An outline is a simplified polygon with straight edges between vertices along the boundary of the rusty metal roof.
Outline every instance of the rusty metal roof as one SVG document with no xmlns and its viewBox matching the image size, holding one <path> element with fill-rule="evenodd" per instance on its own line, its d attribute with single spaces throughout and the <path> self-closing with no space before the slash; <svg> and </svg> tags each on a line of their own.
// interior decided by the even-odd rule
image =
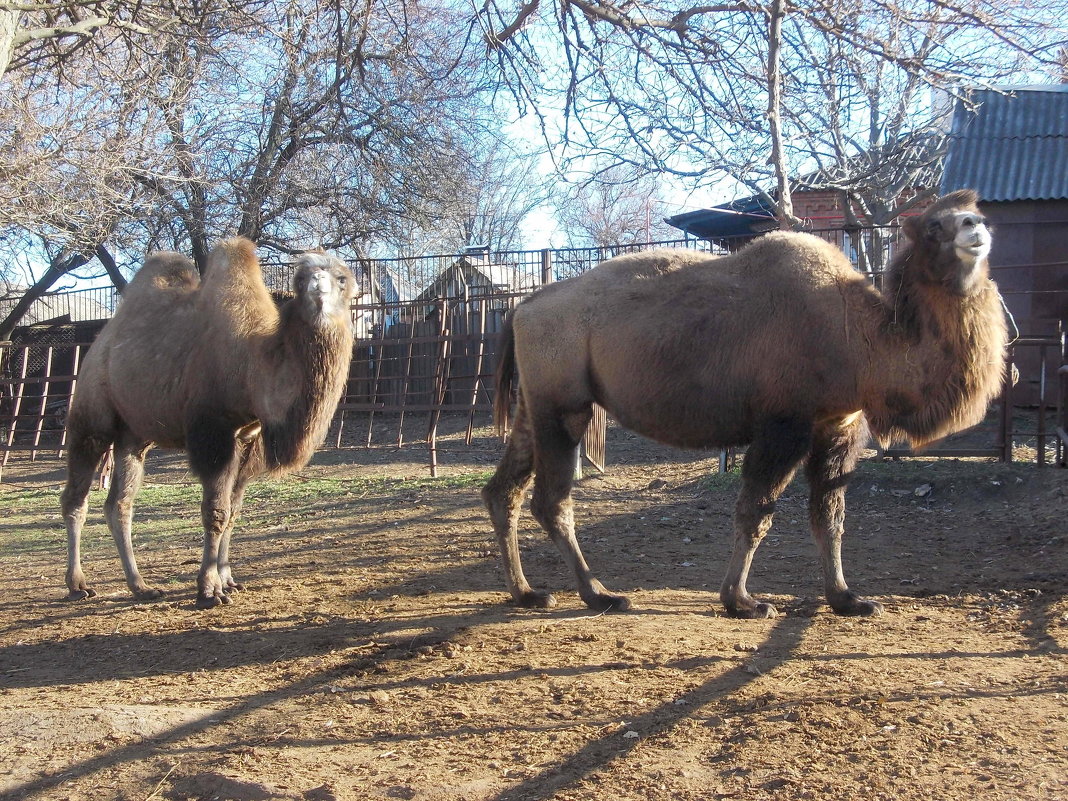
<svg viewBox="0 0 1068 801">
<path fill-rule="evenodd" d="M 962 188 L 975 188 L 985 201 L 1047 200 L 1068 198 L 1068 85 L 1033 86 L 970 90 L 966 100 L 957 99 L 942 182 L 943 193 Z"/>
</svg>

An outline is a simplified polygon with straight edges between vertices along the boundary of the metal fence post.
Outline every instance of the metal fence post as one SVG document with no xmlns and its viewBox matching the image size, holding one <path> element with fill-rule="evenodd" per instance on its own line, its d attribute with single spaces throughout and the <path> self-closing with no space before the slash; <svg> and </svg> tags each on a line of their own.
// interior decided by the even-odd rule
<svg viewBox="0 0 1068 801">
<path fill-rule="evenodd" d="M 541 280 L 543 285 L 553 282 L 552 266 L 553 260 L 553 250 L 546 248 L 541 251 Z"/>
</svg>

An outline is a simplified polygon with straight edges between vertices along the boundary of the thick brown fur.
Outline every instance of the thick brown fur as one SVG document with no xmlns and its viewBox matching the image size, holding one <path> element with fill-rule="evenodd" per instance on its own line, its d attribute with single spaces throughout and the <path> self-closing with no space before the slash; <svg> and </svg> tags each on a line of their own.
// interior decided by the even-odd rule
<svg viewBox="0 0 1068 801">
<path fill-rule="evenodd" d="M 972 191 L 945 196 L 904 228 L 910 242 L 893 262 L 887 294 L 878 293 L 835 246 L 804 233 L 771 233 L 734 255 L 718 258 L 687 251 L 662 250 L 618 257 L 577 278 L 547 286 L 518 306 L 503 333 L 495 409 L 498 425 L 505 427 L 517 369 L 520 395 L 514 426 L 502 463 L 483 492 L 501 546 L 509 589 L 518 604 L 551 606 L 552 595 L 533 591 L 522 574 L 515 533 L 522 494 L 534 475 L 532 511 L 576 572 L 581 596 L 593 609 L 627 608 L 626 598 L 608 594 L 591 574 L 575 539 L 570 493 L 575 451 L 596 401 L 630 430 L 675 446 L 702 448 L 748 445 L 735 520 L 735 548 L 720 595 L 730 613 L 747 617 L 771 616 L 775 609 L 752 599 L 744 588 L 753 553 L 770 526 L 776 498 L 802 463 L 807 463 L 813 531 L 820 551 L 828 601 L 843 614 L 877 614 L 880 604 L 858 598 L 845 584 L 840 561 L 845 485 L 870 430 L 882 441 L 904 437 L 919 446 L 978 421 L 1002 384 L 1006 331 L 999 296 L 987 273 L 988 236 Z"/>
<path fill-rule="evenodd" d="M 353 347 L 350 308 L 355 281 L 345 264 L 320 252 L 303 254 L 297 261 L 295 296 L 278 307 L 265 286 L 253 243 L 237 237 L 219 243 L 201 280 L 189 259 L 177 253 L 153 253 L 127 287 L 118 311 L 97 337 L 82 366 L 68 419 L 68 480 L 61 500 L 68 531 L 68 597 L 75 600 L 96 594 L 86 583 L 80 562 L 80 538 L 93 472 L 106 448 L 115 445 L 117 467 L 104 511 L 122 559 L 128 585 L 138 599 L 155 598 L 162 593 L 145 585 L 137 569 L 130 540 L 133 501 L 142 480 L 144 455 L 154 446 L 187 450 L 192 468 L 204 487 L 205 553 L 198 579 L 197 606 L 204 608 L 227 602 L 235 588 L 228 558 L 229 540 L 248 480 L 266 474 L 278 475 L 304 466 L 325 435 L 345 381 Z"/>
</svg>

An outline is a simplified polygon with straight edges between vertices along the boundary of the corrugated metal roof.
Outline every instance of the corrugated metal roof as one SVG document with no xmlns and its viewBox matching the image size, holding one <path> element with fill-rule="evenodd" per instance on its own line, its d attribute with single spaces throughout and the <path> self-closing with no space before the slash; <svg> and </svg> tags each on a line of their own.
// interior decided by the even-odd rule
<svg viewBox="0 0 1068 801">
<path fill-rule="evenodd" d="M 1068 85 L 1049 85 L 969 91 L 970 104 L 957 100 L 941 188 L 943 193 L 962 188 L 975 188 L 985 201 L 1047 200 L 1068 198 Z"/>
</svg>

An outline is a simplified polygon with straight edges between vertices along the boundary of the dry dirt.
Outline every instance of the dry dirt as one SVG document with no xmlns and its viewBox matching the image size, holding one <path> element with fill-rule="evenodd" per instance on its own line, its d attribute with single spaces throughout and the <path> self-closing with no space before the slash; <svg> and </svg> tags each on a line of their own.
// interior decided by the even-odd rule
<svg viewBox="0 0 1068 801">
<path fill-rule="evenodd" d="M 851 587 L 885 602 L 887 614 L 875 619 L 839 619 L 822 603 L 802 481 L 786 491 L 771 535 L 758 553 L 749 589 L 774 601 L 783 614 L 771 621 L 739 621 L 722 616 L 716 596 L 727 553 L 736 476 L 713 476 L 715 459 L 652 446 L 612 428 L 607 474 L 587 476 L 576 489 L 577 516 L 588 559 L 608 588 L 629 593 L 637 609 L 626 614 L 594 615 L 581 606 L 557 554 L 525 514 L 523 549 L 532 582 L 558 591 L 559 608 L 545 613 L 507 606 L 496 551 L 476 487 L 500 449 L 488 436 L 441 455 L 443 479 L 412 481 L 427 474 L 423 447 L 325 452 L 284 486 L 333 487 L 333 492 L 250 502 L 235 538 L 235 574 L 248 585 L 229 606 L 203 613 L 192 608 L 199 549 L 196 508 L 187 508 L 183 534 L 138 548 L 143 573 L 169 590 L 163 601 L 138 605 L 129 598 L 94 495 L 85 572 L 102 593 L 91 602 L 63 603 L 63 532 L 58 513 L 22 522 L 11 509 L 20 494 L 58 490 L 63 474 L 55 461 L 4 471 L 0 507 L 12 523 L 0 537 L 0 797 L 7 799 L 402 799 L 498 801 L 529 799 L 882 799 L 904 801 L 1068 798 L 1068 474 L 1054 468 L 961 461 L 864 462 L 850 490 L 845 565 Z M 188 485 L 189 476 L 167 454 L 155 459 L 150 481 Z M 144 544 L 154 511 L 143 507 L 138 537 Z M 36 531 L 40 548 L 13 547 Z"/>
</svg>

